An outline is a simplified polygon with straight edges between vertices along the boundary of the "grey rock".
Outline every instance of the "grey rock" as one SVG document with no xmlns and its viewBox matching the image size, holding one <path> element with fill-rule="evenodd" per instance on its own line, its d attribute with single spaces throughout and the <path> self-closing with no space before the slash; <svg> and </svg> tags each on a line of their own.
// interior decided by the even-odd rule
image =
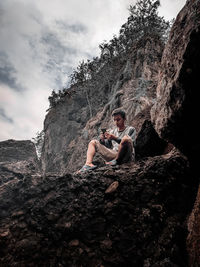
<svg viewBox="0 0 200 267">
<path fill-rule="evenodd" d="M 197 126 L 199 119 L 199 105 L 200 91 L 197 89 L 200 82 L 199 68 L 200 70 L 200 52 L 199 48 L 200 44 L 200 15 L 199 17 L 200 8 L 199 1 L 188 1 L 184 8 L 177 17 L 172 29 L 169 40 L 164 50 L 162 60 L 157 90 L 157 99 L 151 111 L 151 118 L 156 130 L 160 137 L 167 140 L 176 146 L 189 157 L 194 161 L 200 151 L 200 141 Z"/>
<path fill-rule="evenodd" d="M 22 179 L 23 175 L 32 174 L 40 174 L 40 163 L 37 156 L 36 151 L 36 147 L 35 149 L 34 143 L 29 140 L 23 141 L 9 140 L 5 140 L 7 141 L 0 142 L 0 175 L 1 173 L 0 180 L 0 184 L 2 184 L 8 182 L 11 178 L 13 174 Z"/>
</svg>

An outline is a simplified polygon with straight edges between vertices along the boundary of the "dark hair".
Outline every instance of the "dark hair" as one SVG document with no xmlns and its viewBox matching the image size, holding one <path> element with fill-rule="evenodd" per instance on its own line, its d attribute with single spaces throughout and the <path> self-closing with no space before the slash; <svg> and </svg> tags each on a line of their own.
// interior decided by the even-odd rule
<svg viewBox="0 0 200 267">
<path fill-rule="evenodd" d="M 121 115 L 122 118 L 125 119 L 126 119 L 126 114 L 124 110 L 120 109 L 116 109 L 112 112 L 112 116 Z"/>
</svg>

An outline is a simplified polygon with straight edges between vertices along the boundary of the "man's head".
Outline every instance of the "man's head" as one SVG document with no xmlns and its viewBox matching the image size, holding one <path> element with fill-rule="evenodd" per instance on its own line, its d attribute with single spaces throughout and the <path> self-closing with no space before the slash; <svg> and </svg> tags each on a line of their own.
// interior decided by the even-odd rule
<svg viewBox="0 0 200 267">
<path fill-rule="evenodd" d="M 112 112 L 112 116 L 114 120 L 115 125 L 117 126 L 119 130 L 123 130 L 124 126 L 125 126 L 126 114 L 124 110 L 120 109 L 116 109 Z"/>
</svg>

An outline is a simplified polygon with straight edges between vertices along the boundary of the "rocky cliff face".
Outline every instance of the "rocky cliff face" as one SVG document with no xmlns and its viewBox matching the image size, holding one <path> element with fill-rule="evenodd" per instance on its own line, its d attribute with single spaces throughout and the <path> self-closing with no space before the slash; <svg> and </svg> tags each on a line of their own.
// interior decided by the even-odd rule
<svg viewBox="0 0 200 267">
<path fill-rule="evenodd" d="M 40 172 L 40 166 L 39 161 L 37 157 L 36 150 L 34 145 L 31 141 L 27 140 L 28 141 L 22 141 L 9 140 L 1 142 L 0 143 L 0 166 L 1 172 L 0 185 L 7 182 L 11 179 L 12 181 L 12 175 L 16 175 L 20 177 L 24 174 L 35 174 L 39 172 Z"/>
<path fill-rule="evenodd" d="M 198 108 L 200 95 L 199 90 L 200 77 L 199 73 L 200 67 L 200 50 L 196 48 L 200 46 L 200 1 L 187 1 L 185 7 L 179 14 L 174 24 L 170 35 L 170 39 L 164 51 L 161 66 L 160 78 L 158 83 L 157 92 L 157 100 L 151 111 L 151 118 L 156 130 L 161 138 L 173 143 L 177 147 L 188 157 L 190 164 L 193 178 L 195 178 L 197 184 L 199 181 L 199 163 L 200 143 L 198 131 L 196 126 L 199 119 L 198 116 L 199 112 Z M 195 206 L 189 221 L 188 249 L 190 257 L 190 266 L 200 266 L 200 252 L 199 248 L 200 238 L 199 223 L 200 201 L 198 193 Z"/>
<path fill-rule="evenodd" d="M 199 106 L 198 108 L 200 94 L 198 89 L 200 81 L 199 68 L 200 70 L 200 50 L 196 49 L 200 44 L 200 17 L 199 15 L 200 5 L 199 1 L 187 1 L 185 8 L 177 17 L 176 22 L 173 26 L 170 37 L 170 39 L 164 51 L 161 68 L 159 81 L 157 89 L 157 102 L 151 110 L 151 117 L 157 131 L 162 138 L 171 142 L 187 155 L 193 161 L 198 157 L 200 149 L 200 144 L 199 135 L 196 126 L 199 114 Z"/>
<path fill-rule="evenodd" d="M 163 49 L 163 44 L 155 37 L 148 37 L 134 46 L 132 52 L 123 63 L 118 61 L 113 63 L 114 73 L 110 78 L 109 83 L 105 77 L 99 77 L 101 79 L 97 88 L 85 88 L 79 87 L 75 89 L 70 98 L 67 94 L 62 103 L 51 109 L 46 117 L 44 125 L 45 137 L 42 159 L 43 170 L 46 172 L 57 172 L 64 173 L 68 171 L 75 171 L 84 163 L 87 146 L 89 141 L 93 138 L 98 136 L 101 126 L 111 128 L 111 114 L 114 109 L 122 106 L 128 113 L 127 122 L 135 126 L 138 132 L 145 118 L 150 118 L 149 113 L 150 107 L 155 100 L 156 94 L 156 86 L 161 57 Z M 135 115 L 138 118 L 135 120 Z"/>
<path fill-rule="evenodd" d="M 198 91 L 193 80 L 198 81 L 199 66 L 200 6 L 199 1 L 188 1 L 176 20 L 163 54 L 160 71 L 158 71 L 159 60 L 148 61 L 148 48 L 160 44 L 150 39 L 144 40 L 122 66 L 116 65 L 116 74 L 112 76 L 112 86 L 101 87 L 108 91 L 88 92 L 86 96 L 93 96 L 95 105 L 88 107 L 88 99 L 83 92 L 85 88 L 80 89 L 70 98 L 66 96 L 65 101 L 49 112 L 45 121 L 45 144 L 43 158 L 44 175 L 28 167 L 30 162 L 37 163 L 33 146 L 30 142 L 21 143 L 10 141 L 0 143 L 0 150 L 5 153 L 0 163 L 0 266 L 7 266 L 124 266 L 200 266 L 199 250 L 200 238 L 199 224 L 200 200 L 198 191 L 199 173 L 196 160 L 199 150 L 199 141 L 194 142 L 197 138 L 196 129 L 187 116 L 197 119 L 197 103 Z M 55 174 L 60 169 L 62 174 L 83 160 L 83 148 L 91 137 L 97 135 L 100 124 L 108 126 L 111 110 L 122 104 L 129 112 L 128 122 L 135 126 L 138 131 L 136 151 L 138 156 L 136 162 L 115 167 L 101 167 L 84 175 L 76 175 L 69 173 L 62 175 Z M 143 59 L 138 55 L 134 57 L 138 50 L 145 54 Z M 4 164 L 12 164 L 12 168 L 20 166 L 18 170 L 10 169 Z M 82 146 L 77 146 L 77 141 L 82 141 Z M 156 91 L 156 79 L 159 79 Z"/>
</svg>

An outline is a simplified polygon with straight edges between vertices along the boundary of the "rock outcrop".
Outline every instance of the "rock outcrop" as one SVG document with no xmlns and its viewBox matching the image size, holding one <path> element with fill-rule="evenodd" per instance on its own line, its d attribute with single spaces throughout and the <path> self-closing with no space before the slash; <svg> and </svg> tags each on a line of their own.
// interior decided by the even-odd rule
<svg viewBox="0 0 200 267">
<path fill-rule="evenodd" d="M 160 77 L 157 89 L 157 100 L 151 111 L 151 117 L 156 130 L 160 136 L 169 142 L 173 143 L 177 147 L 189 158 L 191 168 L 193 169 L 193 175 L 198 183 L 200 178 L 199 171 L 200 140 L 197 128 L 197 123 L 199 120 L 199 104 L 200 94 L 199 90 L 200 78 L 199 72 L 200 68 L 200 50 L 197 48 L 200 47 L 200 1 L 188 1 L 183 9 L 178 15 L 174 24 L 170 35 L 170 39 L 163 53 L 161 65 Z M 200 266 L 200 229 L 199 217 L 200 211 L 200 199 L 198 194 L 195 205 L 188 224 L 189 233 L 188 240 L 188 248 L 190 260 L 190 266 Z"/>
<path fill-rule="evenodd" d="M 163 53 L 160 73 L 160 77 L 157 89 L 157 100 L 154 106 L 151 110 L 151 118 L 160 137 L 172 143 L 177 147 L 193 161 L 198 157 L 200 150 L 200 141 L 197 129 L 197 123 L 199 119 L 199 102 L 200 94 L 199 90 L 200 78 L 199 72 L 200 66 L 200 50 L 197 48 L 200 47 L 200 2 L 197 0 L 195 1 L 187 1 L 187 2 L 183 10 L 178 15 L 172 28 L 169 41 Z"/>
<path fill-rule="evenodd" d="M 147 157 L 165 154 L 167 151 L 168 144 L 163 139 L 159 138 L 158 134 L 157 133 L 153 127 L 151 121 L 149 120 L 145 120 L 137 137 L 136 141 L 135 152 L 136 156 L 136 160 L 143 159 L 141 158 Z"/>
<path fill-rule="evenodd" d="M 188 229 L 189 233 L 187 239 L 187 248 L 189 256 L 189 266 L 195 266 L 195 267 L 200 265 L 200 188 L 199 186 L 198 192 L 195 203 L 194 207 L 188 221 Z"/>
<path fill-rule="evenodd" d="M 26 161 L 24 160 L 36 162 L 37 161 L 37 157 L 36 150 L 34 144 L 34 143 L 29 140 L 22 141 L 18 141 L 10 139 L 10 140 L 0 142 L 0 162 L 10 162 Z"/>
<path fill-rule="evenodd" d="M 20 177 L 23 177 L 23 174 L 35 174 L 39 172 L 40 172 L 40 166 L 36 151 L 34 144 L 34 143 L 29 140 L 23 141 L 8 140 L 6 141 L 0 142 L 0 172 L 1 176 L 0 181 L 0 185 L 9 181 L 11 175 L 16 175 Z"/>
<path fill-rule="evenodd" d="M 187 159 L 179 152 L 174 150 L 164 156 L 152 157 L 134 164 L 120 167 L 104 167 L 83 176 L 68 174 L 62 177 L 50 175 L 43 177 L 26 175 L 22 178 L 12 175 L 13 180 L 1 186 L 0 191 L 0 266 L 7 266 L 122 266 L 184 266 L 187 260 L 184 243 L 187 235 L 187 229 L 186 218 L 192 207 L 194 200 L 194 189 Z"/>
</svg>

